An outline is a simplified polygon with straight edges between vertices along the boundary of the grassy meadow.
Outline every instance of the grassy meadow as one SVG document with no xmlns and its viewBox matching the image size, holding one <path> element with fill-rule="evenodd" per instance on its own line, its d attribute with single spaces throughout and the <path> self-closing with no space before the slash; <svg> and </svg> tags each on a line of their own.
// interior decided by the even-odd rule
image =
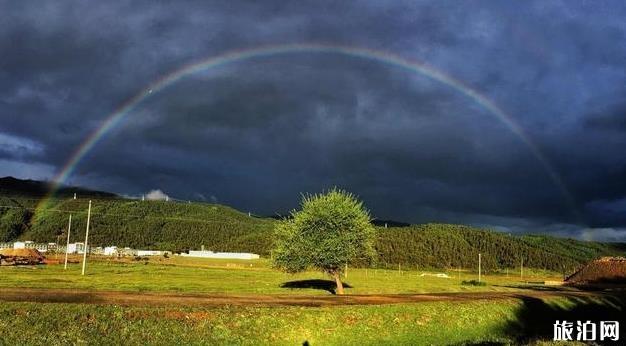
<svg viewBox="0 0 626 346">
<path fill-rule="evenodd" d="M 515 300 L 468 302 L 435 302 L 416 304 L 372 306 L 350 306 L 319 308 L 303 307 L 223 307 L 210 309 L 165 307 L 155 308 L 62 304 L 4 303 L 0 306 L 0 345 L 16 345 L 113 344 L 136 345 L 152 344 L 159 345 L 171 344 L 196 345 L 220 344 L 301 345 L 307 342 L 311 345 L 368 345 L 385 344 L 402 345 L 531 344 L 551 344 L 553 319 L 562 316 L 581 316 L 581 307 L 592 306 L 606 318 L 614 318 L 623 312 L 623 305 L 617 308 L 614 301 L 597 299 L 575 300 L 557 298 L 530 302 Z"/>
<path fill-rule="evenodd" d="M 244 260 L 226 260 L 187 258 L 175 256 L 170 258 L 157 257 L 138 261 L 131 260 L 115 261 L 94 258 L 88 260 L 86 275 L 81 276 L 81 264 L 69 264 L 67 270 L 63 270 L 63 265 L 44 265 L 32 267 L 0 267 L 0 287 L 57 288 L 133 291 L 150 291 L 229 294 L 330 294 L 322 288 L 288 288 L 282 287 L 285 283 L 319 279 L 330 279 L 321 272 L 312 271 L 296 274 L 285 274 L 271 268 L 266 259 L 248 261 Z M 400 266 L 400 270 L 349 268 L 343 281 L 350 286 L 347 290 L 348 294 L 430 293 L 437 292 L 506 291 L 514 290 L 526 284 L 560 279 L 557 273 L 530 271 L 526 270 L 524 282 L 520 281 L 519 272 L 501 273 L 489 273 L 481 277 L 488 284 L 484 286 L 461 285 L 462 281 L 474 280 L 478 278 L 477 273 L 465 271 L 449 270 L 434 271 L 404 270 Z M 435 277 L 435 273 L 446 273 L 448 278 Z"/>
<path fill-rule="evenodd" d="M 425 302 L 409 304 L 335 306 L 315 307 L 278 306 L 269 307 L 228 305 L 209 307 L 175 305 L 153 306 L 127 306 L 68 303 L 0 302 L 0 345 L 124 344 L 129 345 L 213 344 L 270 345 L 362 345 L 388 344 L 401 345 L 519 344 L 552 344 L 552 325 L 556 319 L 620 319 L 623 314 L 626 300 L 603 297 L 557 298 L 544 298 Z M 44 265 L 32 267 L 0 267 L 0 288 L 22 287 L 128 291 L 234 294 L 330 295 L 326 290 L 317 288 L 283 288 L 286 282 L 326 278 L 319 272 L 307 272 L 289 276 L 270 268 L 266 259 L 252 261 L 154 257 L 146 261 L 89 259 L 86 276 L 80 276 L 80 263 L 70 264 L 66 271 L 62 265 Z M 519 272 L 483 274 L 486 286 L 461 285 L 461 281 L 476 279 L 477 273 L 457 270 L 441 271 L 361 269 L 348 268 L 348 294 L 357 294 L 514 291 L 547 280 L 559 280 L 559 273 L 526 271 L 524 282 L 520 281 Z M 450 278 L 435 277 L 435 273 L 446 273 Z"/>
</svg>

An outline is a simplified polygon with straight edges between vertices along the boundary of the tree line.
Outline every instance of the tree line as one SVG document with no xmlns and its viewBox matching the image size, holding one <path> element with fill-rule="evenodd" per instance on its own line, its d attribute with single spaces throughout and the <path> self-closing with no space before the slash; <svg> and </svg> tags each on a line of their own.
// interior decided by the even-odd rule
<svg viewBox="0 0 626 346">
<path fill-rule="evenodd" d="M 482 265 L 485 270 L 516 268 L 524 261 L 524 266 L 559 271 L 568 271 L 591 259 L 604 255 L 623 254 L 625 249 L 623 245 L 581 241 L 543 236 L 517 236 L 460 225 L 438 224 L 427 224 L 404 227 L 375 227 L 375 251 L 374 266 L 382 268 L 397 268 L 399 264 L 404 268 L 476 268 L 478 253 L 482 253 Z M 125 247 L 178 251 L 197 249 L 204 245 L 206 249 L 217 251 L 252 252 L 270 258 L 274 243 L 274 227 L 277 221 L 267 218 L 257 218 L 222 205 L 198 203 L 179 203 L 159 201 L 140 201 L 120 199 L 94 200 L 91 220 L 90 243 L 95 246 L 115 245 Z M 69 213 L 73 214 L 71 242 L 83 242 L 86 219 L 87 201 L 68 199 L 54 201 L 44 210 L 34 214 L 34 203 L 16 198 L 0 198 L 0 205 L 12 207 L 0 207 L 0 241 L 31 240 L 38 242 L 55 242 L 65 237 Z"/>
</svg>

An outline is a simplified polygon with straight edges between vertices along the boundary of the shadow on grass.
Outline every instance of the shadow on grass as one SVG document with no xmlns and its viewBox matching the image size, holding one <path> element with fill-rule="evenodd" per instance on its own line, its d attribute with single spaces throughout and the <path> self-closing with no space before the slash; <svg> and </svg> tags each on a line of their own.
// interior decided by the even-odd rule
<svg viewBox="0 0 626 346">
<path fill-rule="evenodd" d="M 600 344 L 617 344 L 611 341 L 600 341 L 600 321 L 619 321 L 622 329 L 626 326 L 626 292 L 614 293 L 598 294 L 597 296 L 568 298 L 568 302 L 560 302 L 565 304 L 559 304 L 555 301 L 546 301 L 537 298 L 527 297 L 522 298 L 522 305 L 516 312 L 516 318 L 512 321 L 507 322 L 504 328 L 504 333 L 515 338 L 520 343 L 525 343 L 537 340 L 552 340 L 554 336 L 554 324 L 557 320 L 573 322 L 573 330 L 572 335 L 575 340 L 577 332 L 576 328 L 577 321 L 585 322 L 590 321 L 596 323 L 596 342 Z M 623 342 L 623 334 L 618 342 Z"/>
<path fill-rule="evenodd" d="M 523 290 L 540 291 L 557 292 L 564 291 L 562 292 L 573 291 L 578 291 L 579 289 L 569 286 L 557 286 L 535 285 L 492 285 L 495 287 L 499 287 Z"/>
<path fill-rule="evenodd" d="M 281 284 L 280 288 L 303 289 L 314 289 L 323 290 L 327 291 L 332 294 L 336 294 L 335 289 L 336 289 L 336 285 L 334 281 L 329 280 L 315 279 L 305 280 L 291 281 Z M 344 288 L 350 288 L 353 287 L 346 283 L 343 283 Z"/>
</svg>

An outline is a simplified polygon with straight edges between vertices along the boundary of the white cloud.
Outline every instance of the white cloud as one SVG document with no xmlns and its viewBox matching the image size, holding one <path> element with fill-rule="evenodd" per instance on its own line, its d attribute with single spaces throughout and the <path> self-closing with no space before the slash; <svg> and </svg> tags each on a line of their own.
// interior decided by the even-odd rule
<svg viewBox="0 0 626 346">
<path fill-rule="evenodd" d="M 626 242 L 626 229 L 620 228 L 587 228 L 580 231 L 580 234 L 579 238 L 590 241 L 597 241 Z"/>
<path fill-rule="evenodd" d="M 159 189 L 155 189 L 157 190 L 152 190 L 145 195 L 145 198 L 148 200 L 165 200 L 169 199 L 169 196 Z"/>
</svg>

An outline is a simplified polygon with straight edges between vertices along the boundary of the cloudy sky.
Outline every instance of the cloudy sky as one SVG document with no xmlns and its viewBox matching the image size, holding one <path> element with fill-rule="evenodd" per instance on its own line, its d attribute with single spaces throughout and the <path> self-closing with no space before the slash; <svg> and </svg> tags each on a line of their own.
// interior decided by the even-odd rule
<svg viewBox="0 0 626 346">
<path fill-rule="evenodd" d="M 294 1 L 178 1 L 170 3 L 151 1 L 0 1 L 0 176 L 52 180 L 76 150 L 110 115 L 156 80 L 189 64 L 237 50 L 292 44 L 321 44 L 372 50 L 423 64 L 453 78 L 502 109 L 525 134 L 524 139 L 479 102 L 447 84 L 388 63 L 331 52 L 306 52 L 257 56 L 198 71 L 146 97 L 79 162 L 67 183 L 136 196 L 158 188 L 174 198 L 223 203 L 258 214 L 283 213 L 297 206 L 301 194 L 338 186 L 360 195 L 376 218 L 415 222 L 448 222 L 490 226 L 510 232 L 547 232 L 587 239 L 626 240 L 626 6 L 620 1 L 524 1 L 520 7 L 501 1 Z"/>
</svg>

